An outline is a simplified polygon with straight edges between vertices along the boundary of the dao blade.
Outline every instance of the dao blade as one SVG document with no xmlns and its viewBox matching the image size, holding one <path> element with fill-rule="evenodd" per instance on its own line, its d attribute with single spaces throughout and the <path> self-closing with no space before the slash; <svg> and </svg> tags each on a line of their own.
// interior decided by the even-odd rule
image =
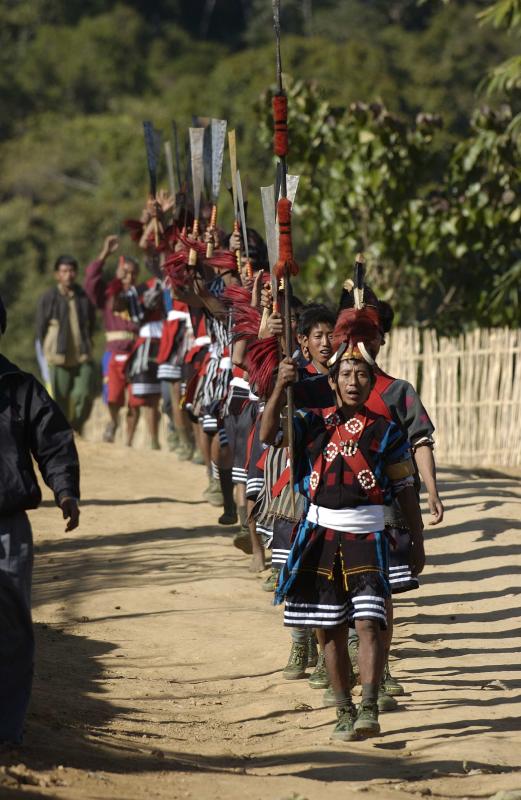
<svg viewBox="0 0 521 800">
<path fill-rule="evenodd" d="M 227 124 L 226 120 L 212 119 L 211 124 L 212 160 L 212 199 L 215 204 L 218 198 L 222 174 L 223 163 Z"/>
<path fill-rule="evenodd" d="M 287 197 L 291 202 L 293 207 L 298 187 L 300 176 L 298 175 L 293 175 L 287 174 Z"/>
<path fill-rule="evenodd" d="M 229 155 L 230 163 L 232 194 L 235 221 L 238 222 L 239 216 L 237 198 L 237 161 L 236 138 L 235 130 L 231 130 L 228 134 Z"/>
<path fill-rule="evenodd" d="M 160 148 L 161 146 L 161 133 L 155 130 L 151 121 L 143 121 L 145 143 L 148 168 L 150 180 L 150 194 L 155 197 L 157 190 L 157 172 Z"/>
<path fill-rule="evenodd" d="M 169 141 L 165 141 L 164 146 L 167 169 L 170 195 L 175 198 L 175 186 L 174 173 L 172 153 L 171 142 Z"/>
<path fill-rule="evenodd" d="M 244 246 L 244 249 L 247 261 L 249 261 L 249 252 L 247 232 L 245 208 L 242 185 L 239 171 L 238 169 L 236 174 L 237 190 L 237 197 L 240 216 L 241 224 L 241 234 Z"/>
<path fill-rule="evenodd" d="M 278 259 L 278 242 L 274 196 L 274 185 L 267 187 L 261 187 L 261 196 L 264 219 L 270 271 L 272 271 Z"/>
<path fill-rule="evenodd" d="M 204 136 L 205 128 L 189 128 L 192 180 L 194 204 L 194 219 L 199 220 L 201 198 L 203 187 L 204 174 L 203 159 Z"/>
</svg>

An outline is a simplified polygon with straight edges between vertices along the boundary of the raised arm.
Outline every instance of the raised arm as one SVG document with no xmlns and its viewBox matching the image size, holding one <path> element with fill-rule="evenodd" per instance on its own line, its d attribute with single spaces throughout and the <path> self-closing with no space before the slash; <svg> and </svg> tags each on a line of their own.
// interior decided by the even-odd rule
<svg viewBox="0 0 521 800">
<path fill-rule="evenodd" d="M 88 265 L 86 269 L 84 283 L 84 290 L 92 304 L 99 309 L 103 309 L 105 302 L 105 297 L 106 285 L 102 273 L 105 262 L 108 256 L 116 251 L 119 245 L 119 238 L 115 235 L 111 235 L 106 237 L 102 248 L 97 258 Z"/>
<path fill-rule="evenodd" d="M 280 413 L 286 402 L 285 393 L 286 387 L 296 381 L 297 377 L 297 370 L 295 362 L 290 358 L 285 358 L 279 365 L 276 383 L 273 391 L 266 404 L 262 415 L 259 433 L 260 440 L 268 444 L 275 444 L 277 435 L 280 428 Z"/>
</svg>

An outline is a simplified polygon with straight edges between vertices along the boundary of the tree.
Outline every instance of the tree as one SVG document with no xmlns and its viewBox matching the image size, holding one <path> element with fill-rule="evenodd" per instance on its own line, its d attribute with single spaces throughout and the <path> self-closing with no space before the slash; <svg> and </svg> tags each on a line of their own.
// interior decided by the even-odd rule
<svg viewBox="0 0 521 800">
<path fill-rule="evenodd" d="M 432 114 L 419 114 L 413 124 L 391 113 L 381 104 L 354 103 L 346 110 L 332 108 L 314 84 L 289 83 L 290 170 L 302 173 L 296 205 L 298 223 L 306 243 L 302 274 L 307 292 L 339 296 L 341 284 L 350 273 L 356 251 L 363 249 L 368 259 L 370 284 L 381 297 L 394 303 L 400 323 L 431 325 L 446 333 L 477 322 L 488 325 L 518 323 L 520 309 L 519 278 L 521 249 L 519 145 L 509 130 L 510 113 L 506 106 L 500 113 L 482 109 L 472 119 L 473 136 L 459 144 L 446 146 L 441 152 L 436 143 L 442 120 Z M 271 128 L 266 97 L 259 106 L 266 142 Z"/>
</svg>

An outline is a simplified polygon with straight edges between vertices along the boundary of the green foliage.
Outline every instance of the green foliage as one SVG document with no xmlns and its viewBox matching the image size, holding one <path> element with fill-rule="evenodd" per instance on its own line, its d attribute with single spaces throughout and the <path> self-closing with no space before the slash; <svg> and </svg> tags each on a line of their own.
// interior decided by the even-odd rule
<svg viewBox="0 0 521 800">
<path fill-rule="evenodd" d="M 489 70 L 487 79 L 482 83 L 486 87 L 489 95 L 503 94 L 518 100 L 521 95 L 521 58 L 518 54 L 519 50 L 519 40 L 521 33 L 521 0 L 497 0 L 478 15 L 482 23 L 494 26 L 496 28 L 506 28 L 515 40 L 515 54 L 495 66 Z M 511 121 L 511 128 L 518 136 L 521 132 L 521 111 Z"/>
<path fill-rule="evenodd" d="M 520 323 L 519 261 L 521 257 L 519 144 L 509 130 L 510 114 L 508 107 L 497 113 L 485 109 L 475 113 L 472 122 L 473 133 L 468 139 L 439 151 L 436 145 L 441 119 L 422 113 L 411 126 L 379 104 L 353 104 L 345 111 L 334 110 L 315 86 L 296 81 L 289 87 L 292 170 L 303 173 L 295 211 L 308 249 L 302 275 L 307 289 L 319 295 L 338 296 L 344 279 L 350 276 L 354 254 L 361 248 L 368 258 L 370 282 L 377 292 L 396 306 L 401 324 L 430 324 L 442 331 L 452 331 L 476 322 L 487 325 Z M 266 97 L 259 107 L 259 114 L 264 108 L 263 135 L 267 143 L 271 128 Z"/>
<path fill-rule="evenodd" d="M 466 302 L 466 319 L 484 320 L 512 320 L 516 305 L 503 312 L 501 298 L 515 296 L 520 262 L 518 240 L 511 237 L 518 208 L 507 192 L 518 192 L 516 167 L 505 156 L 514 146 L 508 120 L 499 114 L 494 135 L 484 124 L 469 122 L 476 99 L 476 87 L 486 70 L 517 54 L 515 38 L 491 25 L 480 27 L 474 18 L 484 1 L 398 0 L 283 0 L 283 61 L 286 74 L 315 81 L 312 86 L 295 79 L 291 86 L 293 123 L 291 169 L 302 173 L 295 235 L 307 282 L 301 293 L 330 291 L 349 270 L 355 250 L 362 245 L 380 267 L 376 281 L 383 292 L 397 299 L 396 284 L 401 280 L 400 309 L 404 322 L 437 318 L 439 326 L 454 325 L 453 302 L 442 304 L 453 285 L 452 275 L 475 285 L 489 266 L 494 311 L 487 312 L 477 294 Z M 257 99 L 275 79 L 270 0 L 156 0 L 7 0 L 0 5 L 0 290 L 9 305 L 9 334 L 1 345 L 24 366 L 33 369 L 32 320 L 37 296 L 53 280 L 52 265 L 59 252 L 72 252 L 84 265 L 97 253 L 105 234 L 122 231 L 121 220 L 137 215 L 148 188 L 141 122 L 149 117 L 167 136 L 174 118 L 184 137 L 193 113 L 223 117 L 237 130 L 240 168 L 248 176 L 250 220 L 262 231 L 258 187 L 273 181 L 273 163 L 263 104 L 255 108 Z M 232 218 L 225 185 L 230 179 L 225 165 L 220 219 L 225 228 Z M 498 81 L 497 91 L 507 92 L 517 113 L 510 82 Z M 137 254 L 129 238 L 123 238 L 122 251 Z M 455 241 L 468 249 L 462 258 L 454 256 Z M 401 120 L 415 117 L 420 111 L 427 112 L 415 126 Z M 458 197 L 465 196 L 463 225 Z M 438 129 L 436 114 L 443 114 L 444 128 Z M 464 242 L 448 232 L 463 230 Z"/>
</svg>

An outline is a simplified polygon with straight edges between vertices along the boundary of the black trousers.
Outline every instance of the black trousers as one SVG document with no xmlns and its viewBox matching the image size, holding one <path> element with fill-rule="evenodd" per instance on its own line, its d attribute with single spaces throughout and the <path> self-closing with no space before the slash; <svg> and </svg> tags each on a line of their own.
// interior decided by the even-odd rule
<svg viewBox="0 0 521 800">
<path fill-rule="evenodd" d="M 30 698 L 33 677 L 34 641 L 31 613 L 31 592 L 33 553 L 32 530 L 27 516 L 23 511 L 5 516 L 0 516 L 0 742 L 21 743 L 25 718 Z"/>
</svg>

